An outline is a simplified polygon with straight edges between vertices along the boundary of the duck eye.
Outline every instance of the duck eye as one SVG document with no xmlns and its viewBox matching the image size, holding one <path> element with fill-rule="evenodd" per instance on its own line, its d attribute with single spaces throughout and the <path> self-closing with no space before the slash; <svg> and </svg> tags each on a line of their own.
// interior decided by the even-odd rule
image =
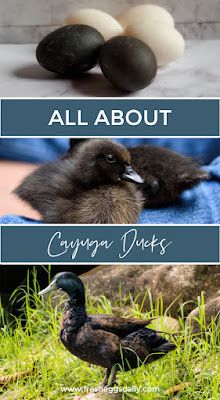
<svg viewBox="0 0 220 400">
<path fill-rule="evenodd" d="M 116 158 L 111 154 L 109 154 L 105 156 L 106 161 L 111 164 L 116 163 Z"/>
</svg>

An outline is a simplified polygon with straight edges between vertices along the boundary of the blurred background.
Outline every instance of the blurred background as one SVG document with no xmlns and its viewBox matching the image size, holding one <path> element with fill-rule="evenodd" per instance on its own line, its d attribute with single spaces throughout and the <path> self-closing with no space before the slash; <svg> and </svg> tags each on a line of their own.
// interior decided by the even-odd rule
<svg viewBox="0 0 220 400">
<path fill-rule="evenodd" d="M 127 8 L 137 5 L 147 3 L 160 5 L 166 8 L 173 15 L 176 22 L 177 29 L 188 39 L 220 39 L 220 0 L 151 0 L 147 1 L 141 0 L 120 0 L 116 1 L 102 0 L 80 0 L 82 1 L 73 0 L 0 0 L 0 43 L 36 43 L 46 34 L 62 24 L 65 17 L 70 13 L 76 9 L 83 8 L 96 8 L 110 13 L 115 17 Z"/>
</svg>

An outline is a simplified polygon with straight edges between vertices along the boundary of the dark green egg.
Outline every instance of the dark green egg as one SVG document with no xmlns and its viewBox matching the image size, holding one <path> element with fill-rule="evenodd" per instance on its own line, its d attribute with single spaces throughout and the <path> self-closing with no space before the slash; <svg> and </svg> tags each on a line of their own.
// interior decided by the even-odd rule
<svg viewBox="0 0 220 400">
<path fill-rule="evenodd" d="M 84 72 L 89 70 L 95 66 L 97 62 L 101 46 L 104 44 L 104 37 L 95 29 L 86 25 L 77 25 L 68 25 L 55 30 L 42 39 L 37 48 L 36 53 L 37 60 L 41 66 L 47 70 L 63 75 L 72 76 L 76 76 Z"/>
<path fill-rule="evenodd" d="M 100 54 L 100 66 L 105 77 L 110 81 L 112 85 L 122 90 L 129 92 L 136 91 L 144 88 L 150 84 L 156 76 L 157 70 L 157 64 L 155 56 L 151 49 L 143 42 L 135 38 L 126 36 L 118 36 L 107 41 L 102 47 Z"/>
</svg>

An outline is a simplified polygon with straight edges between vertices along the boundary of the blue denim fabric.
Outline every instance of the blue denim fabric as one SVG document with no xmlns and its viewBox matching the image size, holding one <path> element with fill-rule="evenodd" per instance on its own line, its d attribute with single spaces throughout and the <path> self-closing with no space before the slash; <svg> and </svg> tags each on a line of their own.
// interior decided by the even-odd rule
<svg viewBox="0 0 220 400">
<path fill-rule="evenodd" d="M 36 163 L 39 162 L 51 161 L 59 157 L 65 152 L 68 147 L 68 139 L 64 138 L 38 139 L 1 139 L 0 144 L 0 159 L 4 159 L 17 160 Z M 115 140 L 129 146 L 133 146 L 144 143 L 167 147 L 183 154 L 194 157 L 200 160 L 204 163 L 209 163 L 220 154 L 220 139 L 187 139 L 182 138 L 178 139 L 166 138 L 134 139 L 120 138 Z"/>
<path fill-rule="evenodd" d="M 192 157 L 202 163 L 207 164 L 213 161 L 216 157 L 220 155 L 220 139 L 208 139 L 202 138 L 198 139 L 178 138 L 179 139 L 173 138 L 152 138 L 148 139 L 116 139 L 123 144 L 130 146 L 135 146 L 141 144 L 148 144 L 160 146 L 169 148 L 184 155 Z"/>
<path fill-rule="evenodd" d="M 61 139 L 57 138 L 49 139 L 42 139 L 40 138 L 32 139 L 26 138 L 28 139 L 0 139 L 0 159 L 7 159 L 17 161 L 36 163 L 42 162 L 51 161 L 55 159 L 64 154 L 67 148 L 68 144 L 68 139 Z"/>
</svg>

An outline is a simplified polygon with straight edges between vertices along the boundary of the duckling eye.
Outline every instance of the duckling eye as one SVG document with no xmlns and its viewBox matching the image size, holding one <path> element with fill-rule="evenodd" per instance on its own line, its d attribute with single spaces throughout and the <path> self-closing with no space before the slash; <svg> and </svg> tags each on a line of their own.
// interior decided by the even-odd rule
<svg viewBox="0 0 220 400">
<path fill-rule="evenodd" d="M 106 161 L 111 164 L 116 163 L 117 160 L 116 159 L 112 154 L 109 154 L 105 156 Z"/>
</svg>

